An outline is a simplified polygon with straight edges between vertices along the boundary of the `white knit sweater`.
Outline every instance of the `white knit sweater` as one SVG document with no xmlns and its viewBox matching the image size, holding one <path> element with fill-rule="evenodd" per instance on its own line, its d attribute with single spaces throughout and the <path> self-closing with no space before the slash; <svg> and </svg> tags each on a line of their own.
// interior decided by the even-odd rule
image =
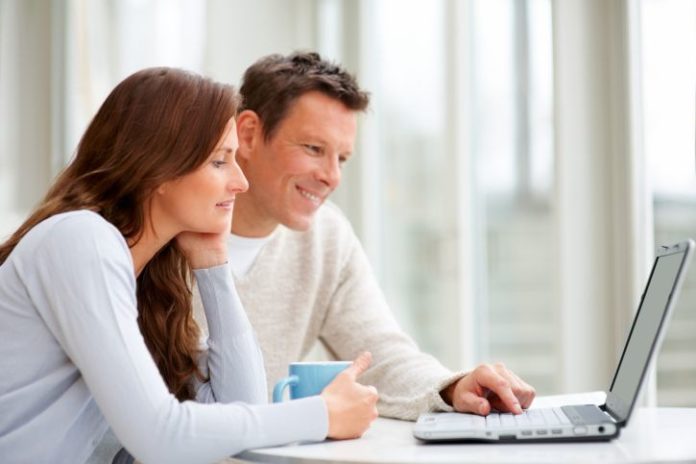
<svg viewBox="0 0 696 464">
<path fill-rule="evenodd" d="M 465 374 L 450 372 L 432 357 L 419 351 L 415 343 L 399 327 L 389 309 L 362 248 L 347 220 L 335 205 L 328 203 L 321 207 L 310 230 L 302 233 L 278 226 L 245 276 L 236 279 L 236 286 L 247 314 L 256 332 L 263 352 L 270 392 L 276 380 L 287 375 L 288 363 L 304 359 L 319 339 L 333 358 L 350 361 L 364 349 L 373 353 L 373 364 L 359 379 L 361 383 L 376 386 L 380 394 L 379 411 L 382 416 L 414 420 L 422 411 L 452 410 L 441 398 L 439 391 Z M 205 318 L 196 297 L 196 317 L 205 330 Z"/>
</svg>

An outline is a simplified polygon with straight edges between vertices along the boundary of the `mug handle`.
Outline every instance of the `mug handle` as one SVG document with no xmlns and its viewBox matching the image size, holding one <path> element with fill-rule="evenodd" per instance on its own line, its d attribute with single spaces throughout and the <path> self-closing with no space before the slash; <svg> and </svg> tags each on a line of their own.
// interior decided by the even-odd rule
<svg viewBox="0 0 696 464">
<path fill-rule="evenodd" d="M 283 401 L 283 393 L 286 387 L 290 385 L 295 385 L 299 382 L 299 378 L 295 375 L 291 375 L 278 381 L 275 386 L 273 392 L 273 402 L 278 403 Z"/>
</svg>

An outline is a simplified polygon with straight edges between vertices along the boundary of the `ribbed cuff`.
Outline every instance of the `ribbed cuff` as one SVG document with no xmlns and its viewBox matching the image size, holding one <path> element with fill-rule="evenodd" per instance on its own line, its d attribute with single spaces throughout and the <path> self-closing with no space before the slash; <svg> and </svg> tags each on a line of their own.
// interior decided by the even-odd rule
<svg viewBox="0 0 696 464">
<path fill-rule="evenodd" d="M 322 396 L 313 396 L 306 398 L 266 405 L 250 406 L 262 417 L 263 427 L 266 437 L 259 442 L 283 444 L 301 441 L 323 441 L 328 435 L 328 411 Z"/>
<path fill-rule="evenodd" d="M 447 412 L 455 411 L 453 407 L 445 402 L 440 393 L 443 390 L 459 380 L 469 374 L 469 372 L 457 372 L 443 379 L 435 385 L 433 391 L 430 392 L 428 400 L 428 412 L 434 412 L 438 411 Z"/>
</svg>

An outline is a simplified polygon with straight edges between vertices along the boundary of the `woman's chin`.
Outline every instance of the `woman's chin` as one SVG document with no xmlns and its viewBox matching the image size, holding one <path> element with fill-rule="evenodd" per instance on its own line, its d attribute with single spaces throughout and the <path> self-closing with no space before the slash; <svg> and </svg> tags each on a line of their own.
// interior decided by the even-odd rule
<svg viewBox="0 0 696 464">
<path fill-rule="evenodd" d="M 215 227 L 212 227 L 206 232 L 212 234 L 217 234 L 230 233 L 231 231 L 231 221 L 230 221 L 219 224 L 216 224 Z"/>
</svg>

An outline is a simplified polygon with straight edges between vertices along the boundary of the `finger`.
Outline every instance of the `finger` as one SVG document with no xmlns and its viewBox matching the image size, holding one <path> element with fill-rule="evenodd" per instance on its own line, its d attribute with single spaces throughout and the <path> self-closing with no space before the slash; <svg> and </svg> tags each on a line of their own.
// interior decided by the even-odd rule
<svg viewBox="0 0 696 464">
<path fill-rule="evenodd" d="M 518 399 L 522 408 L 527 409 L 531 404 L 533 400 L 536 395 L 535 389 L 528 384 L 512 371 L 508 371 L 511 379 L 514 379 L 516 385 L 512 388 L 514 393 Z"/>
<path fill-rule="evenodd" d="M 492 395 L 488 398 L 491 405 L 491 408 L 502 413 L 503 412 L 510 412 L 509 407 L 496 395 Z"/>
<path fill-rule="evenodd" d="M 522 411 L 519 401 L 513 392 L 509 381 L 492 369 L 488 369 L 480 371 L 475 379 L 479 384 L 481 386 L 486 388 L 500 399 L 502 408 L 495 406 L 498 409 L 520 414 Z"/>
<path fill-rule="evenodd" d="M 357 377 L 363 373 L 369 366 L 372 360 L 372 356 L 370 352 L 362 352 L 344 372 L 346 374 L 353 380 L 357 379 Z"/>
<path fill-rule="evenodd" d="M 536 392 L 534 388 L 530 386 L 530 390 L 525 399 L 521 401 L 521 406 L 526 409 L 530 408 L 536 396 Z"/>
<path fill-rule="evenodd" d="M 519 397 L 521 406 L 526 409 L 530 407 L 536 395 L 536 392 L 534 388 L 527 384 L 524 384 L 524 393 L 518 396 Z"/>
<path fill-rule="evenodd" d="M 453 405 L 455 410 L 459 412 L 464 412 L 485 415 L 489 414 L 491 410 L 491 405 L 487 399 L 480 396 L 473 392 L 465 391 L 456 398 L 453 399 Z"/>
</svg>

